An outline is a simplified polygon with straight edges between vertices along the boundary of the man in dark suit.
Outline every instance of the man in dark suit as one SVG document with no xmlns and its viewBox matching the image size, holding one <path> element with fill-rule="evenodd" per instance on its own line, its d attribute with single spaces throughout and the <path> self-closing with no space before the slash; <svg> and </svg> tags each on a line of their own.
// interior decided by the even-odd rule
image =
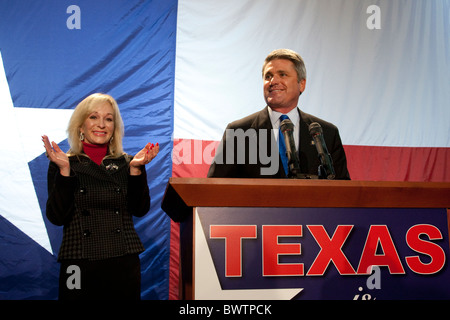
<svg viewBox="0 0 450 320">
<path fill-rule="evenodd" d="M 294 51 L 287 49 L 279 49 L 270 53 L 265 60 L 262 71 L 264 84 L 264 96 L 267 106 L 262 110 L 239 120 L 230 123 L 226 129 L 208 173 L 208 177 L 261 178 L 286 178 L 289 174 L 288 169 L 283 167 L 278 148 L 279 130 L 281 122 L 280 115 L 287 115 L 294 125 L 293 133 L 296 149 L 298 153 L 300 172 L 308 176 L 317 176 L 320 163 L 317 151 L 308 130 L 310 124 L 316 122 L 321 125 L 325 142 L 333 162 L 336 179 L 350 179 L 344 150 L 337 127 L 331 123 L 301 111 L 298 107 L 298 100 L 306 85 L 306 70 L 302 58 Z"/>
</svg>

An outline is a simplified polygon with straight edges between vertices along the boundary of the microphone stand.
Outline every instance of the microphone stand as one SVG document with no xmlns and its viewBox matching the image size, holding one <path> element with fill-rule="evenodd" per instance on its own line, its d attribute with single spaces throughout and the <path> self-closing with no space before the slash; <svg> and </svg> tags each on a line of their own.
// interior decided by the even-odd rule
<svg viewBox="0 0 450 320">
<path fill-rule="evenodd" d="M 314 175 L 307 174 L 301 173 L 298 154 L 296 150 L 295 143 L 293 136 L 293 123 L 288 119 L 286 119 L 281 122 L 280 126 L 285 142 L 288 161 L 288 178 L 295 179 L 317 179 L 318 177 Z"/>
</svg>

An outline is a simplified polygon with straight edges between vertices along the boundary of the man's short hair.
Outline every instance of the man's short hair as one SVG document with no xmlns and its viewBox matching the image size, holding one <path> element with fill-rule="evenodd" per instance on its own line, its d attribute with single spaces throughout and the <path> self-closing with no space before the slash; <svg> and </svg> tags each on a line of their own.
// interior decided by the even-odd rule
<svg viewBox="0 0 450 320">
<path fill-rule="evenodd" d="M 292 50 L 288 49 L 278 49 L 271 52 L 266 58 L 263 65 L 262 72 L 264 78 L 264 70 L 267 64 L 271 61 L 277 59 L 283 59 L 290 60 L 294 65 L 295 69 L 297 73 L 297 77 L 299 82 L 302 80 L 306 80 L 306 68 L 304 62 L 302 58 L 299 54 Z"/>
</svg>

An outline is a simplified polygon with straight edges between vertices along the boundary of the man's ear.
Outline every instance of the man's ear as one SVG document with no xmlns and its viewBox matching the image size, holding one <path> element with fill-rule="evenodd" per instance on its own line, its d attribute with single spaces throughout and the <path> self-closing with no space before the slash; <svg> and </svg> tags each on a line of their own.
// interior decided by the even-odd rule
<svg viewBox="0 0 450 320">
<path fill-rule="evenodd" d="M 299 84 L 300 94 L 304 92 L 306 85 L 306 79 L 304 79 L 300 81 Z"/>
</svg>

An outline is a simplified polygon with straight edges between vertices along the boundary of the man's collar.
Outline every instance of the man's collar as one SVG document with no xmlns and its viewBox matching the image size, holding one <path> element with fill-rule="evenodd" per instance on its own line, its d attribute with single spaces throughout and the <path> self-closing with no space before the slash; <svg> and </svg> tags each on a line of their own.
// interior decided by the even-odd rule
<svg viewBox="0 0 450 320">
<path fill-rule="evenodd" d="M 299 115 L 299 111 L 298 107 L 296 107 L 291 110 L 291 111 L 287 113 L 287 115 L 294 125 L 294 126 L 298 124 L 300 116 Z M 283 114 L 279 112 L 274 110 L 269 106 L 268 105 L 268 110 L 270 121 L 271 119 L 272 124 L 274 124 L 278 122 L 280 117 Z"/>
</svg>

